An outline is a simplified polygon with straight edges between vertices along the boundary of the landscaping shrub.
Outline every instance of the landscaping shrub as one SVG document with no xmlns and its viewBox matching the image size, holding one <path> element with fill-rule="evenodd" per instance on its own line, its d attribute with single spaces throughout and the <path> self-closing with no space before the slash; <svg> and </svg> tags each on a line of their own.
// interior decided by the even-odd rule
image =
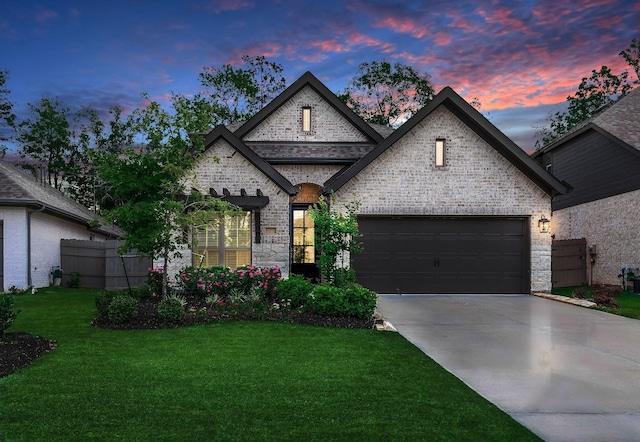
<svg viewBox="0 0 640 442">
<path fill-rule="evenodd" d="M 67 282 L 67 286 L 70 288 L 79 288 L 80 286 L 80 277 L 81 277 L 80 273 L 76 272 L 72 272 L 68 281 Z"/>
<path fill-rule="evenodd" d="M 245 266 L 234 270 L 224 267 L 217 266 L 205 268 L 187 266 L 176 275 L 176 287 L 186 294 L 204 297 L 217 295 L 225 301 L 232 293 L 237 297 L 252 298 L 257 295 L 266 301 L 272 301 L 276 298 L 277 284 L 281 277 L 280 269 L 276 266 L 271 268 L 260 268 L 253 266 Z"/>
<path fill-rule="evenodd" d="M 322 315 L 354 317 L 364 319 L 371 317 L 373 314 L 376 306 L 377 294 L 357 284 L 352 284 L 342 287 L 338 287 L 326 284 L 322 284 L 315 287 L 310 298 L 311 309 L 317 313 Z"/>
<path fill-rule="evenodd" d="M 307 279 L 300 275 L 291 274 L 288 279 L 279 280 L 277 287 L 277 292 L 280 299 L 285 300 L 290 303 L 290 307 L 297 308 L 307 306 L 309 302 L 309 297 L 313 290 L 313 284 Z"/>
<path fill-rule="evenodd" d="M 107 309 L 107 316 L 114 324 L 120 324 L 134 317 L 137 311 L 138 301 L 135 299 L 128 295 L 118 294 L 112 300 Z"/>
<path fill-rule="evenodd" d="M 170 298 L 160 302 L 157 310 L 159 319 L 168 322 L 176 322 L 180 321 L 184 312 L 184 307 L 180 300 L 176 298 Z"/>
<path fill-rule="evenodd" d="M 123 294 L 119 291 L 109 291 L 103 290 L 96 296 L 95 303 L 97 309 L 102 316 L 107 316 L 109 306 L 111 303 L 114 297 Z"/>
<path fill-rule="evenodd" d="M 147 274 L 147 283 L 148 289 L 151 295 L 162 295 L 163 272 L 163 268 L 149 268 Z"/>
<path fill-rule="evenodd" d="M 6 330 L 10 327 L 13 322 L 19 311 L 14 310 L 14 301 L 13 297 L 9 294 L 0 293 L 0 338 L 4 338 Z"/>
</svg>

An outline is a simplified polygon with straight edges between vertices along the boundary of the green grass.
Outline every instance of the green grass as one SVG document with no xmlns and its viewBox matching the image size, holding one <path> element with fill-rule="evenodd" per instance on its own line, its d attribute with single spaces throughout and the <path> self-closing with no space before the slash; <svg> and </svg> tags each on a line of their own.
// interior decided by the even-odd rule
<svg viewBox="0 0 640 442">
<path fill-rule="evenodd" d="M 614 296 L 618 304 L 618 308 L 606 307 L 595 307 L 599 310 L 635 319 L 640 319 L 640 294 L 628 292 L 623 292 L 622 294 Z M 589 286 L 584 286 L 580 287 L 554 288 L 551 293 L 564 296 L 573 297 L 573 293 L 575 289 L 582 289 L 590 293 L 591 287 Z M 588 295 L 586 299 L 593 300 L 593 296 Z"/>
<path fill-rule="evenodd" d="M 233 440 L 348 441 L 487 440 L 504 441 L 539 440 L 535 435 L 452 376 L 397 333 L 341 329 L 266 322 L 223 322 L 179 329 L 126 331 L 102 330 L 91 326 L 96 291 L 43 288 L 38 294 L 16 297 L 17 308 L 22 310 L 10 331 L 25 331 L 58 341 L 58 349 L 25 368 L 0 381 L 0 441 L 85 441 L 89 440 L 164 441 Z"/>
</svg>

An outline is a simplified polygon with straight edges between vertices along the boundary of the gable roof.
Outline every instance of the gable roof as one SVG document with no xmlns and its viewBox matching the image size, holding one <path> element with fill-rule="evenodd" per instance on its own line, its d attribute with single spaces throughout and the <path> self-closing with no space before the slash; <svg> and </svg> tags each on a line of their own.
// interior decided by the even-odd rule
<svg viewBox="0 0 640 442">
<path fill-rule="evenodd" d="M 347 169 L 339 172 L 326 182 L 323 191 L 327 193 L 338 190 L 345 184 L 387 150 L 439 107 L 444 106 L 528 177 L 548 194 L 567 193 L 567 186 L 562 183 L 545 170 L 519 147 L 455 92 L 451 87 L 445 87 L 434 99 L 422 108 L 411 118 L 376 146 L 373 150 Z"/>
<path fill-rule="evenodd" d="M 277 171 L 268 163 L 257 155 L 253 150 L 248 147 L 233 133 L 223 125 L 219 125 L 206 135 L 204 142 L 204 149 L 205 151 L 213 145 L 218 139 L 222 138 L 251 163 L 283 190 L 290 195 L 294 195 L 298 193 L 299 189 Z"/>
<path fill-rule="evenodd" d="M 533 153 L 531 157 L 535 158 L 556 148 L 570 140 L 590 130 L 594 130 L 622 145 L 627 148 L 631 148 L 640 151 L 640 127 L 638 124 L 638 115 L 640 115 L 640 86 L 631 91 L 626 95 L 610 105 L 602 108 L 589 119 L 569 132 Z"/>
<path fill-rule="evenodd" d="M 383 138 L 376 130 L 355 113 L 309 71 L 303 75 L 239 128 L 234 133 L 238 138 L 242 138 L 259 125 L 264 120 L 305 87 L 308 86 L 315 90 L 318 94 L 371 141 L 378 144 Z"/>
<path fill-rule="evenodd" d="M 90 228 L 91 222 L 96 219 L 96 214 L 90 211 L 85 207 L 68 197 L 58 190 L 46 184 L 39 183 L 32 175 L 5 162 L 0 160 L 0 206 L 24 207 L 43 211 L 85 226 L 94 231 L 111 236 L 121 237 L 124 233 L 115 226 L 109 225 Z"/>
</svg>

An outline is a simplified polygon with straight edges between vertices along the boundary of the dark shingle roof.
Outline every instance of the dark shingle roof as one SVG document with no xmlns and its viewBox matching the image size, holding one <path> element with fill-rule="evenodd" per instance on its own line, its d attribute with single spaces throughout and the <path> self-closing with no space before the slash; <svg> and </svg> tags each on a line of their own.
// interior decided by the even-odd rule
<svg viewBox="0 0 640 442">
<path fill-rule="evenodd" d="M 640 87 L 637 87 L 624 97 L 620 99 L 610 107 L 594 117 L 592 121 L 597 125 L 619 139 L 640 150 Z"/>
<path fill-rule="evenodd" d="M 39 183 L 33 176 L 3 161 L 0 161 L 0 205 L 7 206 L 27 207 L 39 209 L 43 207 L 45 212 L 88 226 L 90 222 L 96 218 L 95 214 L 80 204 L 48 185 Z M 91 229 L 111 236 L 121 237 L 124 233 L 115 226 L 99 226 Z"/>
<path fill-rule="evenodd" d="M 606 132 L 626 144 L 636 149 L 640 150 L 640 127 L 638 123 L 640 112 L 640 87 L 637 87 L 626 95 L 615 102 L 603 107 L 599 110 L 590 118 L 580 124 L 559 138 L 537 150 L 532 155 L 533 158 L 550 151 L 588 130 L 595 130 L 601 132 Z"/>
</svg>

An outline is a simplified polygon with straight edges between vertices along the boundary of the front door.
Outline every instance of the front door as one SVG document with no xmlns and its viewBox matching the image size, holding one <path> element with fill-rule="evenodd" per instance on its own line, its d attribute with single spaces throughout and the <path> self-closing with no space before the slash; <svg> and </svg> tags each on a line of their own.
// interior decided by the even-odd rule
<svg viewBox="0 0 640 442">
<path fill-rule="evenodd" d="M 319 280 L 319 270 L 316 261 L 316 253 L 314 233 L 314 222 L 308 210 L 309 205 L 293 205 L 291 223 L 292 227 L 291 238 L 291 259 L 292 263 L 291 268 L 292 273 L 301 275 L 314 281 Z"/>
</svg>

